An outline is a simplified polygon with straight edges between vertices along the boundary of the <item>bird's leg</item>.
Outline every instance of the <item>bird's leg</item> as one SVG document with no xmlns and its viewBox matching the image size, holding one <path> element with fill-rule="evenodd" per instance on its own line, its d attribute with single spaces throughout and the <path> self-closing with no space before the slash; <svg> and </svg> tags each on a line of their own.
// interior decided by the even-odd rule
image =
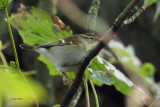
<svg viewBox="0 0 160 107">
<path fill-rule="evenodd" d="M 70 88 L 73 82 L 74 81 L 70 79 L 65 72 L 62 72 L 62 73 L 70 82 L 69 86 L 68 87 Z"/>
</svg>

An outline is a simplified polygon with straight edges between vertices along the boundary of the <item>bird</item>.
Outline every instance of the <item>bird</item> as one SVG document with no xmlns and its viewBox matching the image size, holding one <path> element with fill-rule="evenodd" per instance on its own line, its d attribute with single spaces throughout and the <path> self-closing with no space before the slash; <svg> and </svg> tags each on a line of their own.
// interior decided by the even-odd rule
<svg viewBox="0 0 160 107">
<path fill-rule="evenodd" d="M 42 55 L 54 64 L 59 71 L 63 73 L 66 72 L 75 72 L 77 71 L 79 67 L 82 62 L 82 58 L 86 55 L 88 51 L 92 49 L 100 40 L 100 39 L 98 36 L 89 34 L 75 34 L 68 37 L 55 41 L 39 45 L 32 46 L 27 44 L 20 44 L 20 46 L 22 49 L 26 49 L 33 50 L 37 52 Z"/>
</svg>

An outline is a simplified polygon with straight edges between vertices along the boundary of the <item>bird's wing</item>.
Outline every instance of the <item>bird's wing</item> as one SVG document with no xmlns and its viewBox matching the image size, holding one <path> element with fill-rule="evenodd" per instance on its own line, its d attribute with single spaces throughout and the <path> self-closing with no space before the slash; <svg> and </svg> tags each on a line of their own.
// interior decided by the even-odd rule
<svg viewBox="0 0 160 107">
<path fill-rule="evenodd" d="M 54 46 L 58 46 L 71 45 L 76 45 L 81 43 L 81 40 L 77 38 L 79 38 L 78 34 L 77 37 L 75 36 L 66 37 L 66 38 L 58 40 L 59 41 L 55 41 L 44 44 L 37 46 L 40 48 L 49 48 Z"/>
</svg>

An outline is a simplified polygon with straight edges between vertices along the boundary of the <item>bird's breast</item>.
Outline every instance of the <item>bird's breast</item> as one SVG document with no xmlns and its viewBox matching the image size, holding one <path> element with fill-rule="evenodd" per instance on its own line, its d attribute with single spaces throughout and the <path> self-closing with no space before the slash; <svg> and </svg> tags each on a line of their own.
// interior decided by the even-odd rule
<svg viewBox="0 0 160 107">
<path fill-rule="evenodd" d="M 43 49 L 39 49 L 39 51 L 38 52 L 44 56 L 49 60 L 61 71 L 65 72 L 66 71 L 70 71 L 68 70 L 72 71 L 78 69 L 78 67 L 82 58 L 82 56 L 83 58 L 86 52 L 85 47 L 84 49 L 83 45 L 77 45 L 73 46 L 75 45 L 69 46 L 71 45 L 67 45 L 65 46 L 54 46 L 49 49 L 50 50 Z"/>
</svg>

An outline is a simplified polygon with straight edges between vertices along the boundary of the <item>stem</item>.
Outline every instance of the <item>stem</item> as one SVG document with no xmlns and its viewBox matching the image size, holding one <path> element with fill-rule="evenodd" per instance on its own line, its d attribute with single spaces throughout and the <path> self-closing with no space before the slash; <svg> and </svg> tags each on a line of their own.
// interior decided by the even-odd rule
<svg viewBox="0 0 160 107">
<path fill-rule="evenodd" d="M 100 5 L 100 0 L 93 0 L 90 8 L 88 14 L 89 14 L 87 22 L 87 33 L 94 34 L 95 34 L 96 23 L 97 19 L 98 10 Z"/>
<path fill-rule="evenodd" d="M 23 75 L 28 76 L 34 75 L 38 73 L 34 70 L 31 71 L 23 72 Z"/>
<path fill-rule="evenodd" d="M 15 44 L 12 32 L 10 24 L 10 21 L 8 17 L 8 11 L 6 6 L 5 11 L 5 12 L 7 20 L 8 27 L 10 34 L 10 36 L 13 48 L 15 59 L 15 61 L 17 69 L 19 69 L 19 63 L 17 53 Z"/>
<path fill-rule="evenodd" d="M 87 79 L 85 78 L 83 79 L 85 91 L 86 101 L 86 107 L 90 107 L 90 105 L 89 92 L 88 88 Z"/>
<path fill-rule="evenodd" d="M 119 29 L 122 25 L 124 21 L 129 15 L 134 8 L 139 2 L 141 0 L 132 0 L 131 2 L 118 17 L 112 26 L 103 36 L 99 43 L 91 50 L 90 50 L 83 60 L 82 63 L 79 68 L 77 72 L 76 77 L 71 87 L 68 91 L 61 105 L 61 107 L 68 107 L 72 99 L 78 88 L 82 82 L 83 80 L 84 72 L 86 68 L 89 64 L 90 62 L 100 51 L 109 41 L 113 39 L 115 34 Z"/>
<path fill-rule="evenodd" d="M 2 96 L 0 94 L 0 107 L 4 106 L 3 105 L 2 100 Z"/>
<path fill-rule="evenodd" d="M 11 28 L 10 23 L 8 16 L 8 11 L 6 6 L 5 11 L 5 12 L 7 19 L 8 28 L 9 30 L 12 43 L 14 53 L 15 57 L 16 66 L 19 71 L 20 74 L 24 80 L 31 92 L 35 100 L 36 106 L 37 107 L 39 107 L 37 99 L 35 94 L 34 93 L 27 80 L 21 71 L 19 65 L 18 57 L 17 54 L 14 40 Z"/>
<path fill-rule="evenodd" d="M 2 52 L 1 50 L 0 52 L 0 56 L 2 60 L 3 64 L 7 66 L 7 62 L 5 58 L 3 53 Z"/>
<path fill-rule="evenodd" d="M 93 92 L 95 97 L 96 105 L 98 107 L 99 107 L 99 103 L 97 94 L 93 83 L 91 79 L 89 79 Z"/>
</svg>

